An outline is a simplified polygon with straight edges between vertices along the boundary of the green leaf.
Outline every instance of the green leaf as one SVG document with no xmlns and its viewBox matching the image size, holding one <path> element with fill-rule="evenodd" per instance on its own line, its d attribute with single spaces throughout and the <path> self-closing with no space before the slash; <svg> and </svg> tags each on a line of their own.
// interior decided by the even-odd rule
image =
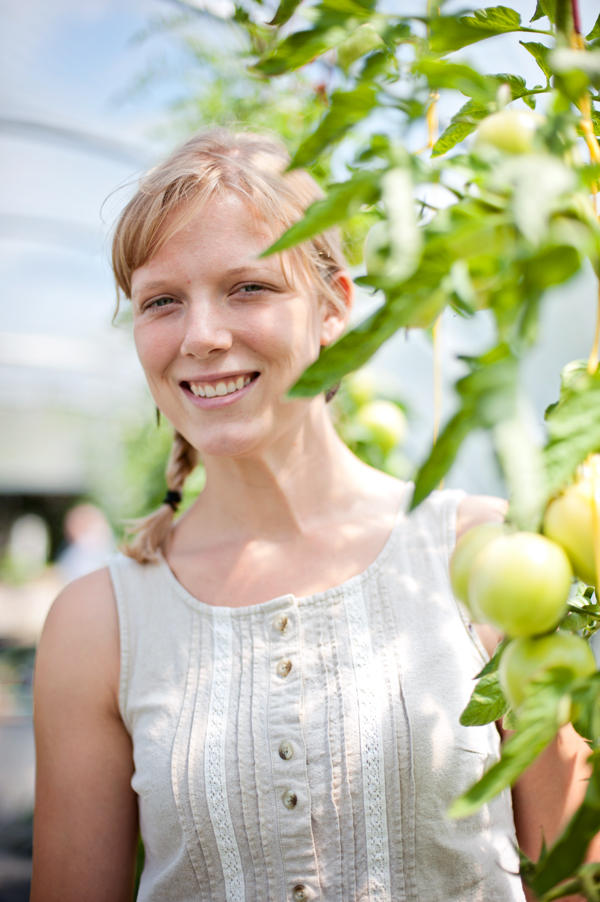
<svg viewBox="0 0 600 902">
<path fill-rule="evenodd" d="M 450 468 L 465 438 L 476 428 L 493 426 L 513 416 L 515 410 L 518 368 L 516 359 L 506 344 L 502 344 L 481 357 L 469 359 L 472 372 L 457 383 L 456 389 L 461 399 L 461 407 L 442 432 L 425 463 L 421 467 L 416 477 L 411 509 L 415 508 L 434 490 Z"/>
<path fill-rule="evenodd" d="M 581 259 L 576 249 L 568 244 L 564 246 L 552 246 L 545 248 L 525 262 L 523 268 L 523 275 L 529 291 L 537 290 L 542 291 L 552 286 L 565 282 L 577 272 L 581 265 Z"/>
<path fill-rule="evenodd" d="M 280 26 L 288 22 L 302 1 L 303 0 L 281 0 L 281 1 L 274 17 L 268 24 L 275 26 Z"/>
<path fill-rule="evenodd" d="M 482 75 L 472 68 L 464 64 L 453 63 L 443 60 L 424 59 L 414 65 L 414 71 L 424 75 L 432 89 L 446 88 L 459 90 L 465 95 L 488 101 L 494 98 L 497 88 L 497 84 L 493 78 Z"/>
<path fill-rule="evenodd" d="M 432 150 L 432 157 L 438 156 L 447 152 L 473 132 L 479 122 L 489 114 L 485 105 L 470 99 L 452 118 L 448 126 L 437 141 Z"/>
<path fill-rule="evenodd" d="M 541 897 L 559 883 L 572 875 L 583 862 L 589 844 L 600 828 L 600 756 L 596 750 L 591 759 L 592 773 L 588 782 L 584 801 L 571 820 L 562 835 L 534 868 L 533 873 L 528 875 L 527 881 L 534 891 L 537 897 Z"/>
<path fill-rule="evenodd" d="M 263 76 L 277 76 L 297 69 L 305 65 L 313 59 L 336 46 L 346 38 L 348 33 L 344 26 L 334 25 L 329 27 L 306 30 L 293 33 L 280 43 L 272 53 L 262 58 L 251 70 Z"/>
<path fill-rule="evenodd" d="M 307 240 L 355 214 L 363 204 L 373 204 L 378 200 L 380 192 L 379 183 L 381 176 L 379 172 L 360 171 L 356 173 L 347 181 L 331 185 L 325 198 L 314 203 L 307 209 L 304 218 L 293 225 L 260 256 L 267 256 L 290 248 Z"/>
<path fill-rule="evenodd" d="M 600 15 L 599 15 L 592 30 L 590 32 L 586 37 L 586 40 L 590 41 L 600 39 Z"/>
<path fill-rule="evenodd" d="M 516 11 L 510 8 L 501 6 L 476 10 L 472 16 L 453 17 L 447 16 L 439 16 L 428 20 L 431 38 L 430 45 L 433 52 L 445 54 L 498 34 L 524 30 L 529 30 L 522 27 L 520 17 Z"/>
<path fill-rule="evenodd" d="M 582 737 L 597 745 L 600 735 L 600 673 L 596 673 L 573 691 L 573 726 Z"/>
<path fill-rule="evenodd" d="M 536 21 L 545 16 L 549 19 L 550 22 L 554 24 L 556 16 L 556 4 L 555 0 L 537 0 L 536 9 L 531 21 Z"/>
<path fill-rule="evenodd" d="M 339 66 L 346 71 L 355 60 L 385 46 L 384 40 L 372 24 L 367 22 L 361 25 L 337 47 L 337 61 Z"/>
<path fill-rule="evenodd" d="M 492 656 L 481 671 L 477 674 L 477 678 L 480 678 L 496 671 L 497 671 L 502 653 L 510 641 L 508 638 L 504 638 L 497 646 Z"/>
<path fill-rule="evenodd" d="M 308 368 L 289 392 L 289 397 L 301 397 L 312 396 L 326 390 L 340 381 L 343 376 L 363 365 L 372 355 L 398 328 L 391 305 L 386 305 L 367 320 L 345 335 L 335 344 L 325 350 L 314 364 Z"/>
<path fill-rule="evenodd" d="M 528 42 L 520 41 L 519 43 L 528 50 L 528 51 L 534 58 L 547 79 L 550 79 L 552 72 L 548 60 L 550 49 L 541 43 L 537 42 Z"/>
<path fill-rule="evenodd" d="M 548 497 L 552 496 L 571 480 L 577 468 L 589 454 L 600 450 L 600 372 L 592 375 L 586 373 L 575 381 L 571 389 L 566 391 L 559 404 L 548 412 L 546 419 L 549 438 L 544 451 Z"/>
<path fill-rule="evenodd" d="M 291 163 L 290 168 L 302 167 L 311 163 L 329 146 L 341 139 L 350 128 L 365 117 L 377 104 L 378 90 L 370 85 L 362 84 L 352 91 L 347 92 L 339 91 L 334 92 L 331 99 L 331 106 L 328 112 L 314 133 L 308 137 L 298 149 Z"/>
<path fill-rule="evenodd" d="M 519 711 L 517 730 L 504 744 L 501 759 L 490 768 L 479 781 L 464 794 L 453 802 L 447 814 L 452 818 L 461 818 L 472 814 L 517 780 L 552 740 L 565 719 L 565 710 L 569 703 L 564 681 L 556 678 L 557 669 L 547 671 L 543 679 L 535 680 L 533 691 L 525 700 Z"/>
<path fill-rule="evenodd" d="M 479 679 L 471 696 L 469 703 L 461 715 L 460 722 L 463 726 L 478 726 L 493 722 L 503 717 L 508 708 L 508 704 L 503 694 L 500 686 L 498 672 L 494 671 Z"/>
</svg>

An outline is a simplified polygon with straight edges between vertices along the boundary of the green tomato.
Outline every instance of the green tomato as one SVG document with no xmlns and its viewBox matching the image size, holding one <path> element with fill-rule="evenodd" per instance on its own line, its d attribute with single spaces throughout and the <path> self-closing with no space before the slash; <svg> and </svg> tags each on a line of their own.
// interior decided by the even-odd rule
<svg viewBox="0 0 600 902">
<path fill-rule="evenodd" d="M 596 670 L 595 659 L 588 643 L 577 635 L 558 632 L 551 635 L 532 638 L 518 638 L 509 643 L 502 655 L 499 667 L 499 676 L 502 689 L 507 700 L 513 708 L 518 708 L 526 697 L 528 685 L 534 677 L 553 667 L 562 667 L 569 671 L 573 679 L 591 676 Z"/>
<path fill-rule="evenodd" d="M 546 536 L 558 543 L 564 548 L 570 560 L 576 576 L 589 585 L 597 586 L 597 577 L 594 544 L 594 483 L 595 477 L 581 480 L 569 487 L 548 505 L 543 522 L 543 530 Z M 597 480 L 600 487 L 600 475 Z M 600 508 L 600 497 L 598 501 Z"/>
<path fill-rule="evenodd" d="M 459 538 L 450 562 L 450 577 L 454 596 L 466 605 L 476 623 L 484 619 L 480 612 L 475 610 L 469 599 L 468 590 L 468 583 L 471 570 L 474 562 L 479 553 L 492 541 L 507 533 L 507 527 L 501 523 L 484 523 L 470 529 Z"/>
<path fill-rule="evenodd" d="M 386 454 L 403 441 L 407 428 L 406 416 L 396 405 L 389 401 L 383 400 L 375 400 L 361 407 L 356 415 L 356 421 L 371 433 L 372 439 L 382 450 Z"/>
<path fill-rule="evenodd" d="M 376 49 L 386 46 L 383 40 L 371 23 L 365 23 L 359 27 L 347 38 L 337 46 L 337 61 L 340 67 L 345 70 L 357 59 Z"/>
<path fill-rule="evenodd" d="M 478 555 L 472 566 L 468 584 L 469 601 L 486 619 L 511 637 L 530 636 L 547 632 L 557 625 L 565 611 L 573 575 L 569 559 L 561 546 L 538 534 L 519 532 L 492 541 Z"/>
<path fill-rule="evenodd" d="M 364 367 L 348 377 L 345 383 L 348 394 L 354 403 L 358 406 L 366 404 L 374 398 L 376 387 L 376 380 L 373 371 Z"/>
<path fill-rule="evenodd" d="M 495 147 L 508 153 L 519 154 L 531 151 L 536 130 L 545 120 L 543 116 L 528 110 L 506 109 L 486 117 L 479 125 L 476 131 L 475 147 L 479 148 L 486 145 Z"/>
</svg>

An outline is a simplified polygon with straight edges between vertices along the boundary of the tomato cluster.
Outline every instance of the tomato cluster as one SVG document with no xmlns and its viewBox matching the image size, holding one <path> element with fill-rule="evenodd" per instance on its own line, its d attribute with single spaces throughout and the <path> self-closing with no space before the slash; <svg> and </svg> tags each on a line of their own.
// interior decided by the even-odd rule
<svg viewBox="0 0 600 902">
<path fill-rule="evenodd" d="M 600 475 L 593 471 L 582 476 L 548 504 L 543 523 L 544 535 L 527 532 L 511 532 L 506 524 L 492 523 L 482 524 L 470 530 L 458 541 L 450 566 L 451 583 L 456 597 L 465 604 L 475 622 L 490 622 L 512 639 L 502 655 L 499 670 L 501 685 L 510 704 L 516 708 L 522 703 L 531 680 L 545 670 L 557 667 L 565 669 L 572 678 L 590 676 L 596 669 L 594 657 L 587 642 L 578 636 L 555 631 L 565 612 L 574 575 L 590 585 L 597 585 L 596 547 L 598 543 L 596 499 L 600 499 Z"/>
</svg>

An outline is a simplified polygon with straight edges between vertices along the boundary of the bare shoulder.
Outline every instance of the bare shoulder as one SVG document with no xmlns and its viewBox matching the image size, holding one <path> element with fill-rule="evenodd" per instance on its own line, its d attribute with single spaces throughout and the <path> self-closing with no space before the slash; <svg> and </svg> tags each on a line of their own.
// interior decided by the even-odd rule
<svg viewBox="0 0 600 902">
<path fill-rule="evenodd" d="M 502 522 L 505 518 L 509 503 L 504 499 L 492 496 L 476 495 L 467 495 L 459 504 L 457 511 L 456 536 L 459 537 L 472 528 L 482 523 L 491 522 Z"/>
<path fill-rule="evenodd" d="M 58 685 L 68 686 L 70 693 L 76 692 L 78 687 L 99 694 L 107 704 L 116 703 L 118 696 L 119 666 L 119 629 L 116 603 L 108 569 L 104 568 L 72 582 L 61 592 L 50 609 L 43 631 L 36 658 L 36 695 L 44 694 L 46 689 L 58 689 Z"/>
</svg>

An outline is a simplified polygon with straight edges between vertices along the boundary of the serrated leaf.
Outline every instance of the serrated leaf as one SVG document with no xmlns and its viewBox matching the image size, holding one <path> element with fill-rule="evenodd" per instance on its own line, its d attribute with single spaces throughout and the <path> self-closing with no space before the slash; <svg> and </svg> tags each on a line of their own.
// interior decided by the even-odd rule
<svg viewBox="0 0 600 902">
<path fill-rule="evenodd" d="M 555 20 L 556 5 L 554 0 L 537 0 L 536 9 L 531 21 L 533 22 L 545 16 L 548 18 L 550 22 L 554 24 Z"/>
<path fill-rule="evenodd" d="M 571 480 L 577 468 L 589 454 L 600 450 L 600 372 L 592 375 L 586 374 L 577 379 L 571 390 L 566 392 L 558 405 L 548 412 L 546 420 L 549 438 L 544 453 L 548 497 L 552 496 Z"/>
<path fill-rule="evenodd" d="M 513 731 L 518 729 L 518 721 L 517 717 L 513 708 L 508 708 L 502 719 L 502 726 L 504 730 L 509 730 Z"/>
<path fill-rule="evenodd" d="M 518 368 L 516 360 L 507 345 L 502 344 L 481 357 L 470 359 L 471 373 L 457 383 L 456 389 L 461 399 L 461 407 L 444 429 L 433 447 L 429 457 L 421 467 L 416 477 L 411 509 L 415 508 L 434 490 L 450 468 L 464 440 L 474 429 L 493 426 L 513 416 L 515 411 Z"/>
<path fill-rule="evenodd" d="M 533 868 L 527 876 L 527 882 L 532 888 L 539 899 L 559 883 L 572 875 L 584 861 L 588 845 L 600 829 L 600 759 L 596 751 L 591 759 L 592 772 L 588 782 L 584 801 L 573 817 L 560 837 Z"/>
<path fill-rule="evenodd" d="M 274 26 L 280 26 L 288 22 L 295 12 L 303 0 L 281 0 L 281 1 L 274 17 L 268 24 Z"/>
<path fill-rule="evenodd" d="M 463 140 L 474 131 L 480 121 L 488 115 L 486 106 L 474 100 L 469 100 L 452 118 L 449 125 L 438 139 L 432 150 L 432 157 L 438 156 L 447 152 Z"/>
<path fill-rule="evenodd" d="M 469 702 L 459 718 L 462 726 L 480 726 L 496 721 L 504 715 L 508 708 L 508 704 L 502 692 L 497 671 L 495 671 L 480 678 L 474 689 Z"/>
<path fill-rule="evenodd" d="M 548 60 L 550 49 L 541 43 L 537 42 L 528 42 L 520 41 L 519 43 L 533 56 L 546 78 L 550 79 L 552 72 Z"/>
<path fill-rule="evenodd" d="M 514 783 L 554 738 L 565 718 L 565 706 L 569 701 L 566 691 L 567 681 L 556 679 L 556 670 L 546 672 L 543 679 L 533 681 L 534 688 L 519 710 L 517 730 L 504 744 L 501 759 L 490 768 L 479 781 L 464 794 L 453 802 L 448 811 L 448 817 L 461 818 L 472 814 L 506 788 Z"/>
<path fill-rule="evenodd" d="M 472 68 L 464 64 L 454 63 L 443 60 L 424 59 L 415 64 L 414 71 L 423 74 L 427 79 L 429 84 L 432 89 L 446 88 L 459 90 L 465 95 L 488 101 L 493 99 L 496 93 L 497 85 L 492 77 L 482 75 Z"/>
<path fill-rule="evenodd" d="M 447 53 L 455 51 L 494 35 L 523 30 L 520 17 L 516 11 L 510 8 L 502 6 L 476 10 L 472 16 L 453 17 L 449 16 L 438 16 L 428 20 L 431 38 L 430 43 L 431 48 L 434 53 Z"/>
<path fill-rule="evenodd" d="M 371 85 L 362 84 L 352 91 L 347 92 L 339 91 L 333 92 L 330 109 L 313 134 L 308 137 L 298 149 L 289 167 L 294 168 L 306 166 L 311 163 L 322 153 L 324 149 L 341 139 L 350 128 L 365 117 L 377 104 L 378 90 Z"/>
<path fill-rule="evenodd" d="M 301 397 L 312 396 L 326 390 L 341 380 L 344 375 L 361 367 L 372 355 L 398 328 L 392 308 L 387 305 L 344 336 L 335 344 L 323 351 L 317 361 L 309 367 L 289 392 L 289 397 Z"/>
<path fill-rule="evenodd" d="M 307 240 L 355 214 L 363 204 L 371 204 L 377 201 L 380 193 L 379 184 L 381 176 L 378 172 L 360 171 L 347 181 L 331 185 L 325 198 L 314 203 L 307 209 L 304 218 L 293 225 L 260 256 L 266 256 L 283 251 Z"/>
<path fill-rule="evenodd" d="M 486 675 L 497 671 L 502 654 L 504 650 L 509 643 L 510 639 L 504 637 L 497 646 L 491 658 L 477 675 L 477 679 Z"/>
<path fill-rule="evenodd" d="M 591 41 L 595 40 L 600 39 L 600 15 L 599 15 L 592 30 L 590 32 L 586 37 L 586 40 Z"/>
<path fill-rule="evenodd" d="M 290 35 L 276 47 L 274 51 L 261 59 L 251 70 L 264 76 L 275 76 L 296 70 L 309 62 L 313 59 L 336 46 L 346 38 L 348 33 L 344 27 L 337 25 L 328 27 L 318 28 L 296 32 Z"/>
</svg>

